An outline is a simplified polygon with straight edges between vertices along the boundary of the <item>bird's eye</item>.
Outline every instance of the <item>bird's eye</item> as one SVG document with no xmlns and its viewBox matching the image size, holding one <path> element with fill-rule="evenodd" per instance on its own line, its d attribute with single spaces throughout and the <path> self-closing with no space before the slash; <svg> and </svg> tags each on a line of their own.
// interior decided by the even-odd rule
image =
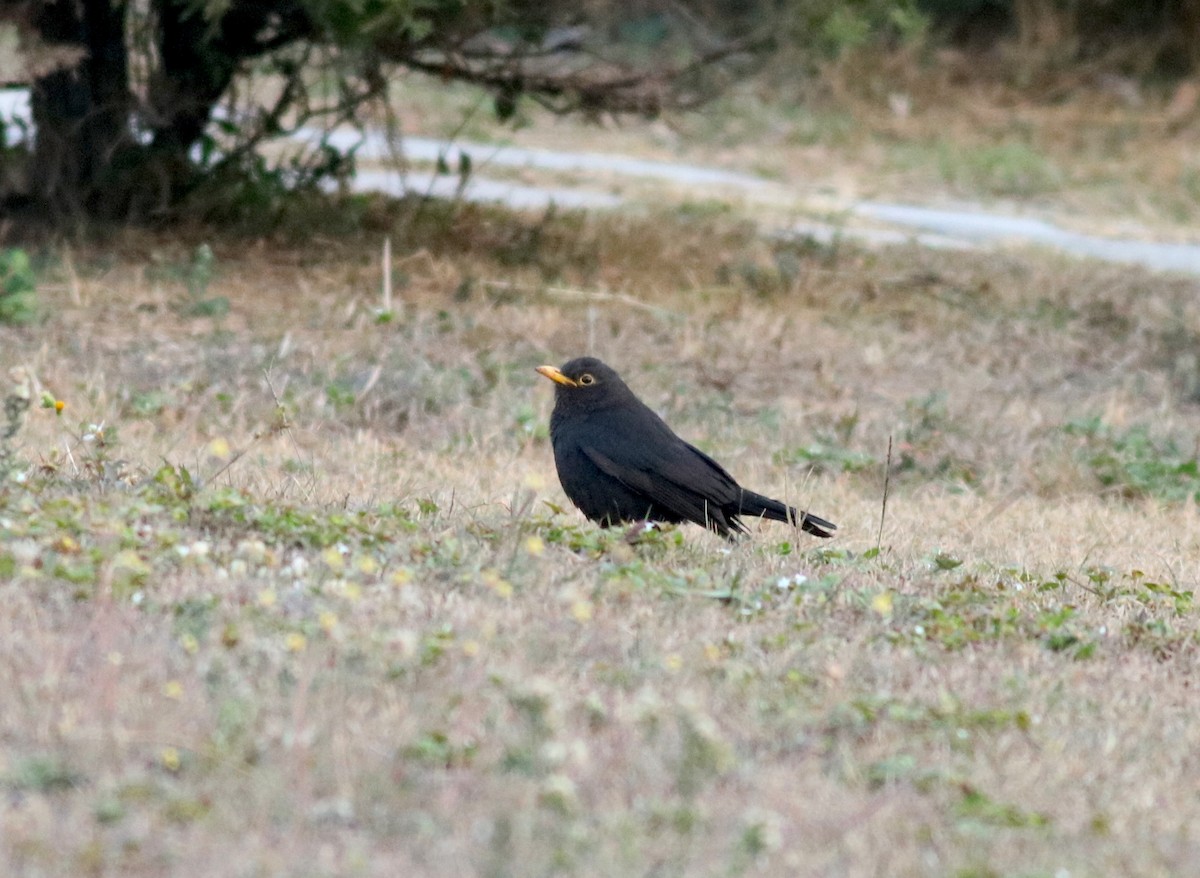
<svg viewBox="0 0 1200 878">
<path fill-rule="evenodd" d="M 578 383 L 584 386 L 593 385 L 595 382 L 595 378 L 589 373 L 585 373 L 578 378 Z"/>
</svg>

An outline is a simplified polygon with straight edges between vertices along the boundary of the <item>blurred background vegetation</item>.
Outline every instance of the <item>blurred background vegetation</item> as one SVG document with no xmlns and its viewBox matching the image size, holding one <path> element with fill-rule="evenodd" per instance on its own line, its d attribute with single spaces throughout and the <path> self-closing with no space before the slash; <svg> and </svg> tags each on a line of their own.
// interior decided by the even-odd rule
<svg viewBox="0 0 1200 878">
<path fill-rule="evenodd" d="M 934 70 L 958 84 L 985 82 L 1019 90 L 1023 101 L 1062 102 L 1080 88 L 1100 88 L 1136 100 L 1156 89 L 1165 95 L 1194 74 L 1200 54 L 1200 0 L 703 0 L 587 0 L 487 2 L 480 0 L 118 0 L 96 3 L 32 0 L 1 7 L 0 74 L 9 85 L 29 89 L 32 129 L 13 114 L 0 151 L 0 210 L 76 230 L 94 220 L 133 222 L 212 214 L 248 185 L 292 191 L 352 173 L 354 157 L 320 136 L 338 126 L 379 127 L 398 137 L 393 108 L 405 102 L 402 75 L 413 70 L 431 74 L 439 83 L 468 82 L 491 93 L 494 113 L 500 122 L 516 119 L 522 101 L 534 101 L 560 114 L 649 116 L 700 106 L 751 75 L 780 107 L 800 105 L 832 89 L 890 88 L 905 72 Z M 311 129 L 306 149 L 268 158 L 264 143 Z"/>
</svg>

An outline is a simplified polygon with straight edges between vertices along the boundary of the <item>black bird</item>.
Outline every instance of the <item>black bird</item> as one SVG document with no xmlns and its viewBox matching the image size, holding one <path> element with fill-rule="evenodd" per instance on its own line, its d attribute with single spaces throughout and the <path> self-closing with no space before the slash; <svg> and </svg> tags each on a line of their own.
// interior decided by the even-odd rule
<svg viewBox="0 0 1200 878">
<path fill-rule="evenodd" d="M 807 533 L 829 538 L 837 525 L 741 487 L 733 477 L 713 459 L 677 436 L 659 416 L 639 400 L 614 370 L 596 358 L 586 357 L 569 360 L 561 369 L 543 365 L 535 370 L 556 383 L 550 430 L 557 471 L 565 493 L 587 518 L 605 526 L 632 521 L 696 522 L 727 538 L 747 531 L 739 516 L 757 517 L 797 524 Z"/>
</svg>

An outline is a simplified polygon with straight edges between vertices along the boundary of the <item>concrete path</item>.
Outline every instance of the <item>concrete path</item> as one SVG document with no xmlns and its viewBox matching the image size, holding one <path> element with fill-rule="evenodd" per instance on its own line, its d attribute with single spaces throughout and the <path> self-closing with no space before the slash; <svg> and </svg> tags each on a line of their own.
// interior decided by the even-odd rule
<svg viewBox="0 0 1200 878">
<path fill-rule="evenodd" d="M 455 174 L 438 174 L 420 170 L 395 170 L 397 156 L 382 133 L 336 131 L 325 141 L 341 150 L 353 149 L 362 166 L 353 184 L 355 189 L 400 195 L 407 193 L 499 203 L 518 209 L 536 209 L 555 204 L 568 208 L 608 210 L 637 205 L 637 201 L 596 187 L 606 179 L 643 180 L 702 190 L 706 198 L 726 197 L 733 201 L 767 199 L 774 205 L 789 204 L 791 213 L 846 217 L 846 221 L 817 220 L 801 222 L 768 233 L 779 236 L 810 236 L 826 242 L 844 238 L 880 246 L 911 242 L 930 247 L 966 249 L 1012 245 L 1041 246 L 1082 257 L 1144 266 L 1152 269 L 1200 275 L 1200 245 L 1092 235 L 1067 230 L 1042 219 L 989 211 L 983 207 L 935 208 L 913 204 L 860 201 L 815 210 L 782 183 L 748 174 L 682 163 L 649 160 L 598 152 L 569 152 L 504 145 L 406 137 L 399 146 L 404 163 L 438 164 L 457 169 L 463 155 L 469 155 L 472 172 L 464 181 Z M 34 136 L 26 89 L 0 90 L 0 119 L 10 137 Z M 537 172 L 596 178 L 596 184 L 547 186 L 489 178 L 490 169 L 505 169 L 533 177 Z M 294 135 L 299 142 L 316 143 L 322 135 L 317 130 L 305 129 Z"/>
<path fill-rule="evenodd" d="M 469 154 L 474 171 L 462 187 L 457 175 L 399 174 L 387 178 L 374 171 L 360 172 L 356 187 L 387 192 L 427 192 L 435 196 L 499 202 L 515 208 L 539 207 L 554 202 L 566 207 L 609 209 L 633 203 L 618 195 L 585 187 L 546 187 L 498 182 L 485 177 L 487 167 L 645 179 L 727 193 L 730 197 L 770 195 L 775 202 L 787 195 L 785 184 L 750 175 L 682 163 L 660 162 L 609 154 L 560 152 L 514 146 L 408 137 L 400 145 L 405 161 L 435 163 L 441 160 L 452 169 L 458 167 L 462 154 Z M 862 201 L 845 204 L 841 212 L 857 222 L 810 221 L 774 231 L 776 235 L 806 235 L 826 242 L 846 237 L 871 245 L 890 245 L 911 242 L 935 248 L 974 249 L 987 246 L 1026 245 L 1042 246 L 1078 256 L 1200 276 L 1200 245 L 1092 235 L 1066 230 L 1046 220 L 993 212 L 981 208 L 944 209 L 909 204 Z M 382 161 L 393 157 L 383 137 L 361 137 L 349 132 L 335 136 L 334 145 L 346 149 L 357 143 L 357 154 L 363 161 Z"/>
</svg>

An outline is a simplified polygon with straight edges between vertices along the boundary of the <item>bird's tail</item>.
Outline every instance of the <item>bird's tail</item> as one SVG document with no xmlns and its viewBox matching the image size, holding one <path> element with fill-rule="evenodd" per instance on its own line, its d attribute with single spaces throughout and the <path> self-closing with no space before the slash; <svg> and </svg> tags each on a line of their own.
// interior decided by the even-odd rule
<svg viewBox="0 0 1200 878">
<path fill-rule="evenodd" d="M 829 538 L 837 527 L 835 524 L 807 512 L 801 512 L 780 502 L 748 490 L 743 490 L 740 502 L 739 514 L 748 517 L 758 517 L 798 525 L 803 531 L 819 537 Z"/>
</svg>

